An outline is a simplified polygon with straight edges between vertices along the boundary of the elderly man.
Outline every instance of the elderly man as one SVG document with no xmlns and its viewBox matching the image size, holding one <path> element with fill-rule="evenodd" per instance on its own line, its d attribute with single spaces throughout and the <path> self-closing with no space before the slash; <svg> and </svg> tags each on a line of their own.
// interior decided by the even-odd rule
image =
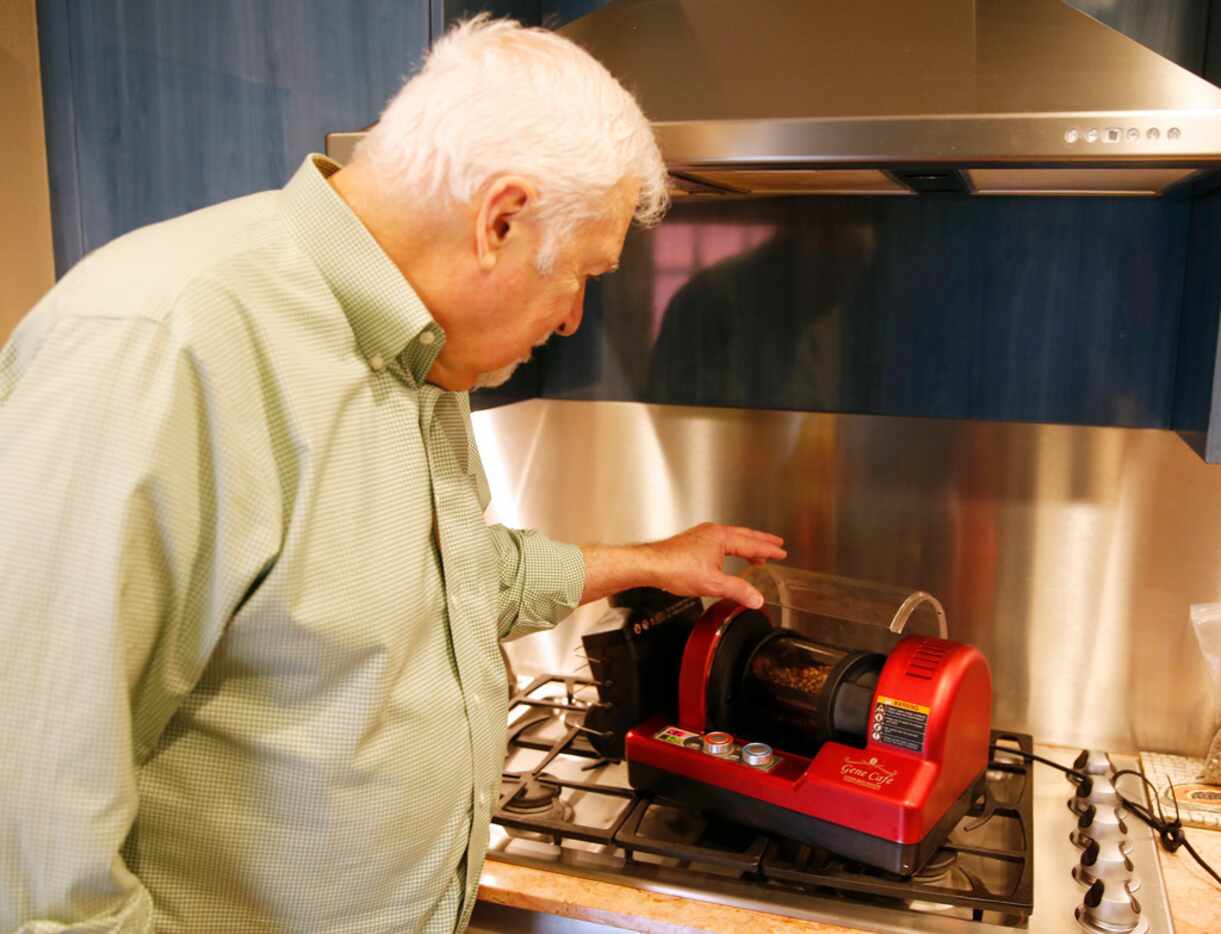
<svg viewBox="0 0 1221 934">
<path fill-rule="evenodd" d="M 639 583 L 757 603 L 758 593 L 721 569 L 728 553 L 759 561 L 784 555 L 774 535 L 706 524 L 664 542 L 626 547 L 571 546 L 483 522 L 488 492 L 471 432 L 466 390 L 500 382 L 548 336 L 577 329 L 587 280 L 615 269 L 630 220 L 655 221 L 665 210 L 665 173 L 647 123 L 632 98 L 586 54 L 553 34 L 477 19 L 444 37 L 346 169 L 311 156 L 282 191 L 261 193 L 129 234 L 86 258 L 33 310 L 0 356 L 0 725 L 0 928 L 33 931 L 450 931 L 465 925 L 474 901 L 503 755 L 505 689 L 497 639 L 552 625 L 578 604 Z"/>
</svg>

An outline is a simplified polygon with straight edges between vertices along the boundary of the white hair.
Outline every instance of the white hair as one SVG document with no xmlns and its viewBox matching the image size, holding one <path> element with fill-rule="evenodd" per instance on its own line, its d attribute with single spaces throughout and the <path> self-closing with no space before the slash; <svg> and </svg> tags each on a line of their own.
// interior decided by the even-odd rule
<svg viewBox="0 0 1221 934">
<path fill-rule="evenodd" d="M 634 98 L 588 53 L 559 34 L 481 15 L 452 27 L 432 48 L 418 74 L 408 80 L 358 147 L 354 159 L 370 163 L 396 192 L 418 198 L 468 204 L 489 181 L 509 173 L 530 179 L 538 191 L 537 217 L 545 234 L 536 264 L 543 273 L 549 272 L 559 244 L 582 222 L 605 214 L 608 194 L 626 177 L 641 184 L 634 218 L 646 227 L 659 221 L 669 207 L 666 170 L 648 122 Z"/>
</svg>

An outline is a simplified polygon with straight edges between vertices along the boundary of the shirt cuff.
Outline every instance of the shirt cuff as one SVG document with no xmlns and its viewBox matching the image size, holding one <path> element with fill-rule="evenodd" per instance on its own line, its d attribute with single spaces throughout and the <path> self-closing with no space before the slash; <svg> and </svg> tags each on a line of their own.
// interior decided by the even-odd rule
<svg viewBox="0 0 1221 934">
<path fill-rule="evenodd" d="M 584 589 L 586 568 L 583 554 L 579 546 L 553 541 L 535 530 L 515 531 L 520 551 L 520 564 L 524 577 L 521 599 L 516 619 L 503 638 L 513 638 L 532 632 L 551 628 L 571 613 L 579 604 Z"/>
</svg>

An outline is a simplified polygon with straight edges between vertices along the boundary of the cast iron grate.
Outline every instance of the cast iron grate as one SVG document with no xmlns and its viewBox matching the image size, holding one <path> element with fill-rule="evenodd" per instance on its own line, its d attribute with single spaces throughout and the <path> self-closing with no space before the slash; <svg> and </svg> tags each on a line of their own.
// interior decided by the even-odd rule
<svg viewBox="0 0 1221 934">
<path fill-rule="evenodd" d="M 1027 734 L 993 730 L 992 745 L 1014 752 L 993 755 L 983 792 L 923 873 L 907 879 L 854 863 L 822 850 L 718 820 L 703 820 L 681 804 L 634 791 L 630 787 L 560 779 L 546 771 L 560 755 L 588 760 L 581 770 L 592 772 L 611 763 L 590 747 L 580 716 L 598 701 L 581 699 L 581 690 L 597 686 L 594 680 L 562 675 L 541 675 L 509 699 L 510 714 L 520 705 L 532 709 L 510 727 L 507 746 L 544 753 L 529 769 L 503 774 L 502 793 L 492 820 L 506 827 L 536 833 L 561 845 L 565 838 L 616 847 L 628 864 L 647 854 L 677 862 L 679 868 L 716 867 L 752 884 L 914 908 L 950 905 L 968 912 L 974 920 L 988 920 L 1020 927 L 1033 909 L 1033 779 L 1030 763 L 1019 754 L 1033 752 L 1033 739 Z M 531 780 L 562 793 L 565 789 L 589 796 L 613 797 L 619 804 L 618 816 L 605 828 L 548 817 L 537 818 L 510 810 L 513 801 Z M 547 720 L 560 720 L 563 727 L 557 738 L 542 742 L 527 735 Z M 672 833 L 674 822 L 658 818 L 666 813 L 682 815 L 686 833 Z M 548 689 L 562 689 L 563 695 L 536 696 Z"/>
</svg>

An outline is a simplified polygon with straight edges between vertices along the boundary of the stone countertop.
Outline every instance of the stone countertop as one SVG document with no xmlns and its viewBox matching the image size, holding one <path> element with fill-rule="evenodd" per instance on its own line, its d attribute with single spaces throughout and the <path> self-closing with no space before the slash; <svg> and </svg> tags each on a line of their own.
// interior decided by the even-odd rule
<svg viewBox="0 0 1221 934">
<path fill-rule="evenodd" d="M 1215 934 L 1221 930 L 1221 887 L 1200 867 L 1186 850 L 1170 853 L 1158 847 L 1176 934 Z M 1217 871 L 1221 873 L 1221 832 L 1194 828 L 1186 828 L 1186 836 L 1200 855 Z"/>
<path fill-rule="evenodd" d="M 693 932 L 723 932 L 727 934 L 763 934 L 797 932 L 828 934 L 859 934 L 859 929 L 795 919 L 736 907 L 719 905 L 496 861 L 487 860 L 480 881 L 479 898 L 488 902 L 531 911 L 546 913 L 649 934 L 689 934 Z"/>
<path fill-rule="evenodd" d="M 479 897 L 489 902 L 530 911 L 542 912 L 650 934 L 686 934 L 693 931 L 760 934 L 775 932 L 820 932 L 824 934 L 859 934 L 859 929 L 796 919 L 729 906 L 719 905 L 489 860 L 482 873 Z M 1215 934 L 1221 930 L 1221 889 L 1183 849 L 1173 854 L 1158 849 L 1177 934 Z M 1188 828 L 1188 837 L 1204 859 L 1221 871 L 1221 832 Z"/>
</svg>

